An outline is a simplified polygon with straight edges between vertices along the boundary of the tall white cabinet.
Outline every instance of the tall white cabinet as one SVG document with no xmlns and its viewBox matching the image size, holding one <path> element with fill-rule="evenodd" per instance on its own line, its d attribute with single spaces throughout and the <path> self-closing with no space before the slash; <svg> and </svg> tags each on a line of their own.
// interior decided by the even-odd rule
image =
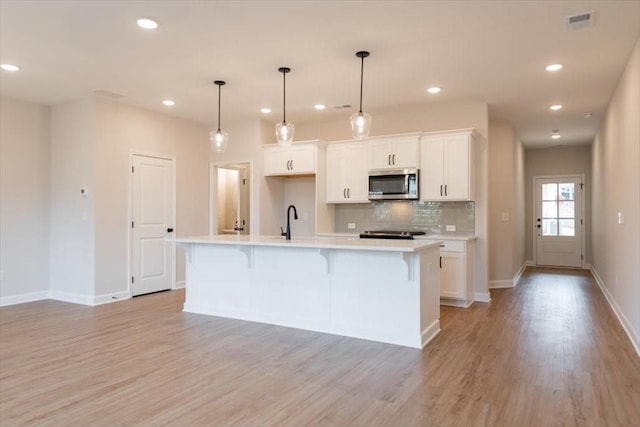
<svg viewBox="0 0 640 427">
<path fill-rule="evenodd" d="M 420 199 L 430 201 L 474 201 L 474 150 L 476 134 L 473 129 L 465 130 L 424 134 L 420 141 Z"/>
<path fill-rule="evenodd" d="M 326 185 L 327 203 L 368 203 L 368 173 L 371 166 L 371 146 L 367 141 L 357 142 L 333 143 L 328 145 L 326 151 Z"/>
</svg>

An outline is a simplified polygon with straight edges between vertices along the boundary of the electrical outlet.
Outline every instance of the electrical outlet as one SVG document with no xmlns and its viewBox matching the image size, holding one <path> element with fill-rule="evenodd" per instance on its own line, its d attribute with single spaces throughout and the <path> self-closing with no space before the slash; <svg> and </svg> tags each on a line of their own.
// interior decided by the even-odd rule
<svg viewBox="0 0 640 427">
<path fill-rule="evenodd" d="M 347 226 L 348 229 L 356 229 L 356 223 L 348 223 Z"/>
<path fill-rule="evenodd" d="M 456 230 L 456 226 L 454 225 L 446 225 L 446 231 L 449 232 L 455 232 Z"/>
<path fill-rule="evenodd" d="M 618 215 L 618 221 L 617 221 L 619 225 L 625 224 L 624 223 L 624 213 L 621 211 L 619 211 L 617 217 Z"/>
</svg>

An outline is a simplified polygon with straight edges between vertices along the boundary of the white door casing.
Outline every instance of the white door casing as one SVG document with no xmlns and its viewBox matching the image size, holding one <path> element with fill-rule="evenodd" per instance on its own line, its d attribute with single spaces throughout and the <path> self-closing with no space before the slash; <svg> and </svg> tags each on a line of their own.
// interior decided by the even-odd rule
<svg viewBox="0 0 640 427">
<path fill-rule="evenodd" d="M 174 266 L 175 262 L 174 245 L 166 242 L 164 238 L 173 236 L 175 225 L 174 162 L 170 159 L 133 154 L 131 158 L 131 190 L 132 236 L 131 243 L 132 247 L 131 254 L 131 292 L 132 296 L 165 290 L 173 288 L 175 280 Z"/>
<path fill-rule="evenodd" d="M 565 176 L 534 177 L 534 210 L 533 225 L 536 265 L 549 266 L 582 268 L 584 264 L 584 237 L 583 202 L 584 180 L 583 176 L 577 175 Z"/>
</svg>

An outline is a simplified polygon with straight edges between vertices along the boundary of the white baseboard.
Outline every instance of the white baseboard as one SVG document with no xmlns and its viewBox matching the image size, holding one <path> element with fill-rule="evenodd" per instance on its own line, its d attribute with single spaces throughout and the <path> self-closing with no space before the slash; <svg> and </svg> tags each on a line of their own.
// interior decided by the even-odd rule
<svg viewBox="0 0 640 427">
<path fill-rule="evenodd" d="M 123 292 L 101 295 L 93 297 L 93 305 L 99 305 L 116 302 L 130 298 L 130 295 L 128 291 L 123 291 Z"/>
<path fill-rule="evenodd" d="M 525 261 L 518 271 L 512 280 L 514 288 L 518 283 L 527 267 L 529 266 L 528 261 Z"/>
<path fill-rule="evenodd" d="M 534 266 L 536 265 L 534 261 L 532 260 L 527 260 L 526 262 L 525 260 L 525 265 L 528 266 Z"/>
<path fill-rule="evenodd" d="M 91 306 L 94 305 L 94 297 L 90 295 L 86 295 L 73 293 L 64 292 L 55 290 L 51 290 L 49 296 L 50 299 L 66 302 L 85 305 Z"/>
<path fill-rule="evenodd" d="M 42 291 L 38 292 L 35 292 L 17 295 L 2 297 L 0 299 L 0 306 L 6 306 L 31 302 L 42 300 L 49 299 L 50 295 L 49 291 Z"/>
<path fill-rule="evenodd" d="M 474 295 L 474 301 L 483 302 L 490 302 L 491 300 L 490 292 L 475 292 Z"/>
<path fill-rule="evenodd" d="M 640 337 L 626 317 L 613 297 L 607 288 L 604 282 L 598 274 L 594 267 L 590 265 L 590 269 L 599 287 L 623 328 L 637 353 L 640 357 Z"/>
<path fill-rule="evenodd" d="M 498 288 L 509 288 L 514 287 L 514 281 L 512 280 L 496 280 L 494 281 L 489 281 L 488 284 L 489 289 Z"/>
<path fill-rule="evenodd" d="M 177 281 L 174 289 L 181 289 L 185 288 L 186 284 L 186 281 L 184 280 L 180 281 Z"/>
</svg>

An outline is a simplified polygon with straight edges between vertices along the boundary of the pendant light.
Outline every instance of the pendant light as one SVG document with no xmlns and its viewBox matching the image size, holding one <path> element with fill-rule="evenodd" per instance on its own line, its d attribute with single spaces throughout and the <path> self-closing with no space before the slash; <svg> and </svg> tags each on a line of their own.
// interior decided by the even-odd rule
<svg viewBox="0 0 640 427">
<path fill-rule="evenodd" d="M 361 59 L 361 74 L 360 97 L 360 108 L 358 113 L 355 113 L 350 116 L 353 137 L 356 139 L 363 139 L 369 135 L 372 119 L 371 114 L 363 113 L 362 108 L 363 78 L 364 58 L 368 57 L 370 53 L 367 51 L 360 51 L 355 54 L 356 56 Z"/>
<path fill-rule="evenodd" d="M 282 67 L 277 70 L 283 74 L 283 122 L 276 124 L 275 133 L 276 131 L 277 143 L 280 145 L 287 146 L 291 144 L 293 139 L 294 133 L 294 125 L 286 122 L 286 74 L 290 72 L 290 68 L 286 67 Z"/>
<path fill-rule="evenodd" d="M 218 124 L 217 131 L 210 131 L 210 139 L 211 149 L 215 152 L 222 153 L 226 150 L 228 142 L 228 133 L 220 130 L 220 124 L 221 90 L 221 85 L 225 85 L 225 81 L 217 80 L 213 82 L 218 86 Z"/>
</svg>

